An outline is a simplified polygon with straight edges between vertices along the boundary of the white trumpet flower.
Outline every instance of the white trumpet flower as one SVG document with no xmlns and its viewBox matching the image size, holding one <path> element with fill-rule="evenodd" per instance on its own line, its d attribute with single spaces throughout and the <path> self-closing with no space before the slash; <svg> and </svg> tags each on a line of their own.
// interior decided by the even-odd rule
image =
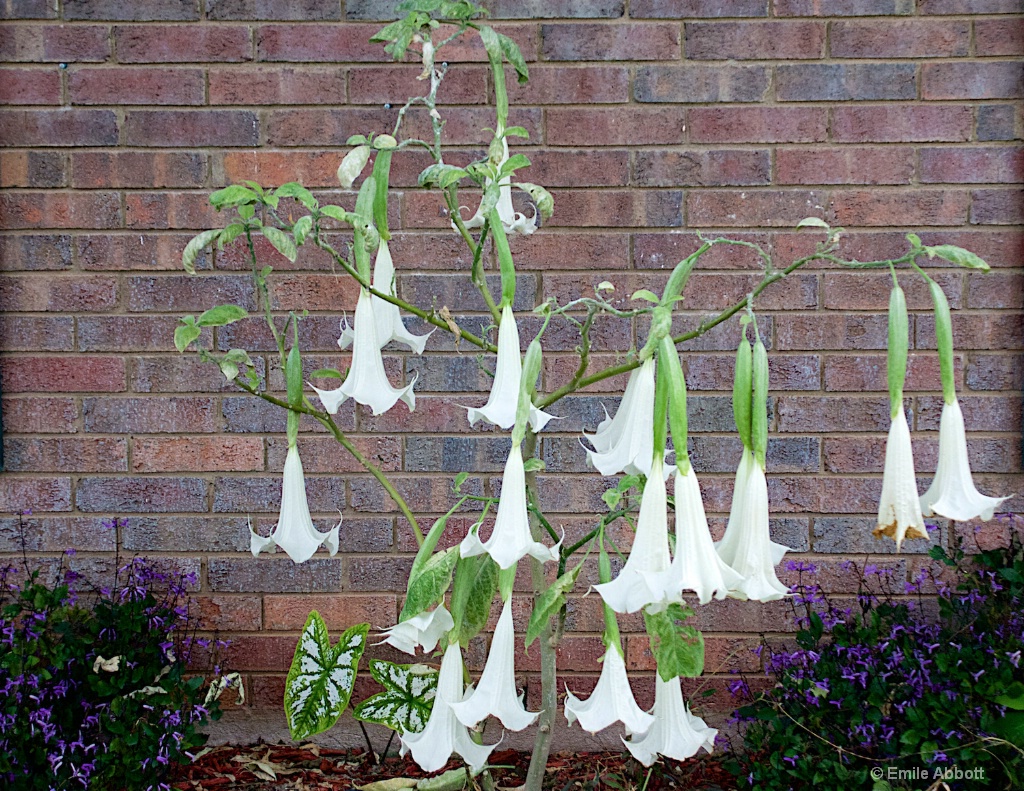
<svg viewBox="0 0 1024 791">
<path fill-rule="evenodd" d="M 774 568 L 790 548 L 770 540 L 767 482 L 764 471 L 749 449 L 745 448 L 737 473 L 729 519 L 724 537 L 715 545 L 719 557 L 739 575 L 742 580 L 729 591 L 735 597 L 764 602 L 784 598 L 789 590 L 778 580 Z"/>
<path fill-rule="evenodd" d="M 654 459 L 643 493 L 634 541 L 628 558 L 618 576 L 612 581 L 594 586 L 611 609 L 620 613 L 631 613 L 649 605 L 662 609 L 676 597 L 667 573 L 671 565 L 668 541 L 666 488 L 662 472 L 663 462 L 660 456 Z"/>
<path fill-rule="evenodd" d="M 445 765 L 453 752 L 459 753 L 475 774 L 482 769 L 495 745 L 481 745 L 474 742 L 465 727 L 456 718 L 452 704 L 461 702 L 464 695 L 463 674 L 463 665 L 460 647 L 456 642 L 448 647 L 442 659 L 435 698 L 430 716 L 424 729 L 418 733 L 406 733 L 401 735 L 401 756 L 411 752 L 414 760 L 424 772 L 436 772 Z"/>
<path fill-rule="evenodd" d="M 515 422 L 522 377 L 522 362 L 518 330 L 513 312 L 509 305 L 505 305 L 502 310 L 498 339 L 498 349 L 495 375 L 487 404 L 482 408 L 465 407 L 468 411 L 467 415 L 471 426 L 482 419 L 503 429 L 510 429 Z M 553 417 L 531 404 L 529 422 L 535 432 L 541 431 Z"/>
<path fill-rule="evenodd" d="M 513 731 L 520 731 L 532 724 L 540 714 L 526 711 L 522 701 L 523 695 L 517 691 L 514 672 L 514 660 L 515 638 L 510 597 L 504 604 L 495 630 L 485 668 L 473 692 L 462 702 L 450 704 L 456 716 L 463 725 L 472 727 L 492 714 L 507 728 Z"/>
<path fill-rule="evenodd" d="M 958 521 L 965 521 L 976 518 L 986 521 L 991 520 L 996 508 L 1008 497 L 989 497 L 978 492 L 973 482 L 969 464 L 964 421 L 958 400 L 944 403 L 940 421 L 939 446 L 939 459 L 935 476 L 930 487 L 919 499 L 924 517 L 936 514 Z"/>
<path fill-rule="evenodd" d="M 374 415 L 379 415 L 390 409 L 399 400 L 403 401 L 412 412 L 415 407 L 415 396 L 413 389 L 415 378 L 403 388 L 393 388 L 387 378 L 385 371 L 378 341 L 375 314 L 372 298 L 368 290 L 361 289 L 355 314 L 355 328 L 353 332 L 353 350 L 350 368 L 344 383 L 336 390 L 323 390 L 313 387 L 328 413 L 336 414 L 340 406 L 351 397 L 357 402 L 370 407 Z"/>
<path fill-rule="evenodd" d="M 706 604 L 713 598 L 724 599 L 730 590 L 735 590 L 741 585 L 742 579 L 717 553 L 711 536 L 696 474 L 691 463 L 685 476 L 677 470 L 675 477 L 675 532 L 676 536 L 675 553 L 669 575 L 675 587 L 681 591 L 694 591 L 698 596 L 701 604 Z"/>
<path fill-rule="evenodd" d="M 918 496 L 910 433 L 904 409 L 900 406 L 898 413 L 892 420 L 887 440 L 882 489 L 880 500 L 877 525 L 873 532 L 876 537 L 886 536 L 895 540 L 898 553 L 904 538 L 929 538 L 924 526 L 921 502 Z"/>
<path fill-rule="evenodd" d="M 528 218 L 523 214 L 514 211 L 511 193 L 511 176 L 506 176 L 499 180 L 499 196 L 495 207 L 498 212 L 503 227 L 506 233 L 516 233 L 524 235 L 532 234 L 537 228 L 537 218 L 536 209 L 533 216 Z M 470 219 L 464 222 L 465 227 L 470 229 L 482 227 L 486 219 L 482 212 L 484 201 Z M 502 142 L 503 153 L 498 166 L 499 171 L 509 159 L 508 144 L 503 137 Z M 488 181 L 485 188 L 493 182 Z"/>
<path fill-rule="evenodd" d="M 270 536 L 265 538 L 256 533 L 250 525 L 250 548 L 254 558 L 262 551 L 272 551 L 279 545 L 295 563 L 301 563 L 311 558 L 319 546 L 323 545 L 333 557 L 338 551 L 338 537 L 341 521 L 329 532 L 321 533 L 314 527 L 310 514 L 306 494 L 303 469 L 296 444 L 291 444 L 288 449 L 284 466 L 282 495 L 279 519 L 276 527 Z"/>
<path fill-rule="evenodd" d="M 442 603 L 431 611 L 422 613 L 399 623 L 383 632 L 386 637 L 380 642 L 388 644 L 408 654 L 415 655 L 418 646 L 425 652 L 433 651 L 441 637 L 455 626 L 451 615 Z"/>
<path fill-rule="evenodd" d="M 584 730 L 595 733 L 618 721 L 623 723 L 628 733 L 644 733 L 654 725 L 654 717 L 640 708 L 633 695 L 620 649 L 617 644 L 608 646 L 603 658 L 602 670 L 596 686 L 590 696 L 584 703 L 567 690 L 564 706 L 565 715 L 569 725 L 577 720 Z"/>
<path fill-rule="evenodd" d="M 395 341 L 406 346 L 416 354 L 421 355 L 433 330 L 422 336 L 414 335 L 407 330 L 402 320 L 398 306 L 372 295 L 372 299 L 376 328 L 376 338 L 379 348 L 384 348 L 390 341 Z M 393 260 L 386 241 L 381 239 L 375 261 L 373 276 L 373 286 L 375 290 L 396 297 L 395 272 Z M 338 343 L 342 349 L 346 349 L 355 339 L 354 330 L 345 322 Z"/>
<path fill-rule="evenodd" d="M 717 729 L 708 727 L 704 720 L 692 714 L 683 700 L 679 677 L 664 682 L 660 675 L 656 675 L 655 703 L 653 708 L 654 724 L 644 735 L 623 742 L 632 755 L 645 766 L 651 766 L 660 755 L 682 761 L 692 757 L 703 747 L 710 754 L 713 750 Z"/>
<path fill-rule="evenodd" d="M 550 548 L 532 538 L 529 523 L 526 496 L 525 472 L 521 449 L 517 443 L 512 445 L 504 470 L 501 491 L 496 518 L 491 537 L 485 542 L 481 542 L 477 530 L 471 529 L 459 546 L 462 558 L 487 553 L 503 570 L 512 567 L 524 556 L 529 555 L 542 562 L 557 561 L 561 542 Z"/>
</svg>

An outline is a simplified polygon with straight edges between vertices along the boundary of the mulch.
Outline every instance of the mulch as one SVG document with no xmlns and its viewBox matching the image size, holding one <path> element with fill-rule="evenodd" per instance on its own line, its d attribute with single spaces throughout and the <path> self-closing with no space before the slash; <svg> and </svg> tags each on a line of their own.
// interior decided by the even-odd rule
<svg viewBox="0 0 1024 791">
<path fill-rule="evenodd" d="M 343 751 L 326 749 L 312 744 L 297 746 L 258 744 L 251 746 L 221 746 L 204 750 L 193 764 L 179 768 L 170 784 L 179 791 L 192 791 L 196 789 L 227 791 L 340 791 L 391 778 L 421 778 L 427 776 L 409 758 L 403 759 L 396 755 L 377 760 L 364 750 Z M 616 791 L 662 791 L 666 789 L 691 789 L 695 791 L 728 791 L 736 786 L 716 756 L 704 756 L 683 762 L 665 761 L 650 772 L 625 753 L 606 752 L 581 754 L 561 753 L 550 756 L 544 786 L 553 791 L 595 791 L 609 789 Z M 515 789 L 523 784 L 529 760 L 528 753 L 506 750 L 492 753 L 492 773 L 499 789 Z M 454 759 L 445 769 L 458 768 L 462 764 Z"/>
</svg>

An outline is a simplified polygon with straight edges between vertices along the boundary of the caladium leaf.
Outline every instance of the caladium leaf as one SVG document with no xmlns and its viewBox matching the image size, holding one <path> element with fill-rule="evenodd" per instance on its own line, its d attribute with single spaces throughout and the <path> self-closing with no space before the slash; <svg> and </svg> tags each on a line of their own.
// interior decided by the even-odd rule
<svg viewBox="0 0 1024 791">
<path fill-rule="evenodd" d="M 334 725 L 349 702 L 356 677 L 357 666 L 365 648 L 369 624 L 358 624 L 346 630 L 337 643 L 332 647 L 327 628 L 320 614 L 315 610 L 310 612 L 297 646 L 286 682 L 284 707 L 292 739 L 299 741 L 326 730 Z"/>
<path fill-rule="evenodd" d="M 369 697 L 354 709 L 355 719 L 384 725 L 401 733 L 418 733 L 424 728 L 431 712 L 437 688 L 438 672 L 430 667 L 420 664 L 401 665 L 381 660 L 369 660 L 370 672 L 374 679 L 384 687 L 385 691 Z"/>
</svg>

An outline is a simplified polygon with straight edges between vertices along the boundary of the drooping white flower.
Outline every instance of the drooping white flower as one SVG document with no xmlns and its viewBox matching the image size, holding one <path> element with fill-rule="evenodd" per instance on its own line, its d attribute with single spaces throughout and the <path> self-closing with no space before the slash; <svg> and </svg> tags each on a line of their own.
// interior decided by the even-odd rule
<svg viewBox="0 0 1024 791">
<path fill-rule="evenodd" d="M 628 558 L 618 576 L 612 581 L 594 586 L 604 600 L 617 613 L 632 613 L 650 604 L 659 609 L 676 598 L 668 574 L 671 564 L 668 541 L 666 488 L 662 472 L 663 462 L 660 456 L 655 456 L 644 490 L 633 544 Z"/>
<path fill-rule="evenodd" d="M 470 426 L 482 419 L 503 429 L 510 429 L 515 422 L 522 377 L 522 362 L 518 330 L 513 312 L 509 305 L 505 305 L 502 310 L 498 339 L 498 349 L 495 375 L 487 404 L 482 408 L 467 407 Z M 535 432 L 541 431 L 553 417 L 531 404 L 529 422 Z"/>
<path fill-rule="evenodd" d="M 416 354 L 422 354 L 427 340 L 434 330 L 421 336 L 414 335 L 407 330 L 402 320 L 398 306 L 372 295 L 373 308 L 376 325 L 376 339 L 380 349 L 393 340 L 406 346 Z M 373 286 L 375 290 L 396 297 L 395 270 L 392 257 L 386 240 L 381 239 L 375 261 L 373 276 Z M 354 330 L 344 322 L 338 344 L 343 349 L 348 348 L 355 338 Z"/>
<path fill-rule="evenodd" d="M 787 595 L 788 589 L 778 580 L 774 568 L 790 548 L 770 540 L 767 483 L 764 472 L 751 450 L 744 448 L 736 478 L 731 509 L 725 535 L 716 545 L 718 556 L 740 576 L 740 582 L 729 591 L 735 598 L 745 598 L 762 602 L 780 599 Z"/>
<path fill-rule="evenodd" d="M 880 500 L 877 525 L 873 532 L 876 537 L 886 536 L 894 539 L 898 553 L 904 538 L 929 538 L 924 526 L 921 502 L 918 496 L 910 432 L 904 409 L 900 406 L 897 415 L 893 417 L 887 440 L 882 489 Z"/>
<path fill-rule="evenodd" d="M 368 290 L 361 288 L 355 315 L 354 341 L 350 368 L 344 383 L 336 390 L 323 390 L 313 387 L 328 413 L 336 414 L 340 406 L 349 398 L 370 407 L 374 415 L 379 415 L 387 411 L 399 400 L 403 401 L 411 411 L 415 409 L 415 396 L 413 389 L 415 378 L 403 388 L 393 388 L 387 378 L 377 338 L 376 321 L 372 298 Z"/>
<path fill-rule="evenodd" d="M 513 566 L 524 556 L 529 555 L 542 562 L 558 560 L 560 543 L 550 548 L 532 538 L 529 522 L 526 495 L 525 472 L 521 448 L 518 444 L 513 444 L 505 465 L 497 513 L 491 537 L 482 543 L 476 530 L 471 529 L 459 546 L 461 557 L 467 557 L 487 553 L 503 570 Z"/>
<path fill-rule="evenodd" d="M 711 536 L 696 474 L 691 463 L 685 476 L 677 470 L 675 477 L 675 554 L 669 574 L 674 586 L 681 591 L 694 591 L 698 596 L 701 604 L 707 604 L 712 598 L 724 599 L 730 590 L 738 589 L 741 583 L 741 576 L 720 558 Z"/>
<path fill-rule="evenodd" d="M 704 720 L 692 714 L 683 700 L 679 677 L 664 682 L 657 673 L 653 725 L 644 735 L 623 741 L 630 753 L 645 766 L 651 766 L 660 755 L 682 761 L 692 757 L 702 748 L 711 753 L 718 730 L 708 727 Z"/>
<path fill-rule="evenodd" d="M 455 626 L 451 615 L 442 602 L 432 611 L 420 613 L 412 618 L 401 622 L 383 632 L 386 638 L 380 642 L 390 645 L 408 654 L 415 655 L 417 647 L 421 647 L 425 653 L 433 650 L 442 636 Z"/>
<path fill-rule="evenodd" d="M 477 745 L 469 735 L 467 728 L 458 721 L 451 704 L 461 702 L 464 696 L 463 665 L 460 646 L 456 643 L 448 646 L 442 659 L 435 698 L 430 716 L 424 729 L 418 733 L 406 733 L 401 735 L 402 746 L 400 752 L 403 757 L 411 751 L 413 759 L 423 771 L 432 772 L 439 770 L 447 763 L 452 753 L 456 752 L 464 759 L 474 773 L 482 769 L 495 745 Z"/>
<path fill-rule="evenodd" d="M 920 499 L 923 516 L 937 514 L 959 522 L 977 518 L 987 521 L 991 519 L 996 509 L 1008 497 L 992 497 L 981 494 L 974 485 L 969 465 L 964 421 L 958 400 L 944 403 L 940 421 L 939 446 L 939 459 L 935 476 L 930 487 Z"/>
<path fill-rule="evenodd" d="M 540 714 L 526 711 L 522 701 L 523 695 L 517 691 L 514 672 L 515 635 L 511 607 L 511 597 L 505 602 L 495 630 L 485 668 L 473 692 L 462 702 L 451 704 L 456 716 L 463 725 L 472 727 L 492 714 L 507 728 L 513 731 L 522 730 L 534 722 Z"/>
<path fill-rule="evenodd" d="M 338 551 L 338 535 L 341 521 L 329 532 L 321 533 L 314 527 L 310 514 L 306 494 L 303 469 L 296 444 L 291 444 L 288 449 L 284 466 L 282 495 L 279 519 L 276 527 L 269 537 L 264 538 L 255 532 L 250 525 L 250 546 L 253 557 L 266 550 L 274 551 L 275 546 L 280 546 L 295 563 L 301 563 L 311 558 L 319 546 L 323 545 L 332 556 Z"/>
<path fill-rule="evenodd" d="M 586 449 L 588 462 L 603 475 L 614 475 L 620 473 L 650 475 L 653 452 L 653 434 L 655 387 L 655 362 L 653 356 L 631 372 L 624 394 L 614 417 L 610 417 L 605 409 L 605 418 L 599 425 L 594 435 L 583 434 L 594 445 L 594 450 Z M 669 475 L 674 467 L 665 464 L 664 472 Z"/>
<path fill-rule="evenodd" d="M 537 215 L 528 218 L 523 214 L 514 211 L 511 193 L 511 176 L 506 176 L 499 180 L 499 196 L 495 207 L 498 212 L 503 227 L 506 233 L 516 233 L 524 235 L 532 234 L 537 228 Z M 483 201 L 471 218 L 464 223 L 465 227 L 470 229 L 483 226 L 486 219 L 482 213 Z M 506 139 L 502 138 L 502 156 L 498 165 L 499 170 L 509 159 L 508 145 Z M 488 180 L 485 188 L 492 183 Z"/>
<path fill-rule="evenodd" d="M 602 670 L 596 686 L 587 701 L 581 701 L 567 690 L 564 706 L 565 716 L 570 726 L 576 720 L 584 730 L 595 733 L 619 721 L 623 723 L 629 733 L 644 733 L 654 724 L 654 717 L 641 709 L 636 702 L 631 689 L 622 654 L 618 645 L 613 644 L 608 647 L 603 658 Z"/>
</svg>

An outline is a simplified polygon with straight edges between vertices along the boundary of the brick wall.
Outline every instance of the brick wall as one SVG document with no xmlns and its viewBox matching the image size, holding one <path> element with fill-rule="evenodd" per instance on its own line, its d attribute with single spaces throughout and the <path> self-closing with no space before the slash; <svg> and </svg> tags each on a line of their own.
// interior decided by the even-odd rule
<svg viewBox="0 0 1024 791">
<path fill-rule="evenodd" d="M 219 223 L 205 198 L 215 188 L 249 177 L 269 186 L 293 179 L 328 192 L 348 134 L 390 130 L 398 103 L 418 87 L 415 64 L 393 65 L 367 40 L 394 3 L 366 0 L 6 0 L 0 3 L 0 187 L 0 341 L 7 470 L 0 477 L 0 510 L 33 509 L 27 548 L 43 559 L 75 546 L 78 566 L 94 573 L 109 565 L 115 536 L 99 527 L 104 517 L 128 517 L 116 538 L 124 552 L 166 557 L 201 573 L 198 597 L 210 625 L 233 637 L 230 665 L 248 675 L 254 706 L 277 706 L 297 629 L 314 606 L 338 629 L 354 621 L 392 624 L 414 545 L 392 505 L 334 444 L 311 428 L 301 442 L 311 504 L 324 523 L 343 510 L 342 553 L 304 563 L 248 555 L 247 514 L 266 527 L 274 522 L 285 448 L 283 414 L 227 387 L 215 368 L 176 353 L 170 340 L 177 316 L 229 301 L 252 307 L 247 263 L 235 250 L 201 258 L 196 278 L 180 273 L 180 251 L 192 233 Z M 937 275 L 953 307 L 960 387 L 978 481 L 988 493 L 1020 493 L 1024 318 L 1021 98 L 1022 4 L 1017 0 L 554 0 L 493 0 L 495 24 L 518 41 L 531 68 L 531 84 L 512 88 L 513 122 L 529 129 L 530 179 L 552 187 L 557 210 L 547 229 L 514 244 L 521 270 L 517 308 L 526 310 L 546 295 L 570 300 L 607 278 L 624 298 L 638 287 L 661 288 L 668 268 L 697 246 L 696 233 L 727 233 L 763 244 L 783 265 L 811 247 L 813 238 L 790 230 L 798 219 L 816 213 L 850 229 L 843 242 L 846 255 L 877 258 L 902 250 L 902 230 L 968 247 L 993 264 L 987 277 L 949 268 Z M 775 538 L 818 559 L 834 592 L 852 591 L 842 558 L 891 550 L 870 537 L 888 421 L 884 353 L 888 274 L 802 269 L 759 299 L 762 331 L 770 341 L 772 417 L 769 467 Z M 469 486 L 487 489 L 501 469 L 508 440 L 468 426 L 459 404 L 481 404 L 488 384 L 473 356 L 437 332 L 424 359 L 388 354 L 392 379 L 419 373 L 417 412 L 398 407 L 378 419 L 345 407 L 339 421 L 426 515 L 445 511 L 453 473 L 478 469 Z M 434 197 L 412 189 L 422 158 L 396 158 L 395 255 L 403 295 L 419 304 L 456 307 L 468 327 L 485 324 L 480 299 L 467 292 L 469 262 Z M 728 397 L 737 326 L 733 322 L 690 345 L 687 357 L 693 451 L 715 530 L 721 532 L 738 454 Z M 553 521 L 572 534 L 585 529 L 608 482 L 588 473 L 576 437 L 596 424 L 621 379 L 561 402 L 543 442 L 543 497 Z M 354 307 L 354 290 L 309 250 L 292 266 L 271 252 L 274 309 L 310 309 L 303 327 L 310 366 L 337 365 L 337 313 Z M 907 394 L 923 486 L 934 467 L 941 400 L 927 291 L 907 276 L 913 337 Z M 452 162 L 478 156 L 490 119 L 487 75 L 479 46 L 457 46 L 444 88 Z M 701 609 L 716 687 L 728 666 L 752 667 L 743 646 L 758 630 L 785 630 L 785 607 L 726 602 Z M 754 258 L 734 247 L 703 258 L 677 321 L 681 329 L 742 296 L 754 278 Z M 562 667 L 571 675 L 598 668 L 599 601 L 573 597 Z M 242 323 L 202 336 L 206 347 L 252 349 L 271 388 L 283 390 L 282 377 L 258 326 Z M 643 328 L 609 318 L 595 327 L 595 364 L 608 364 L 642 338 Z M 550 391 L 570 374 L 576 337 L 566 327 L 552 327 L 543 383 Z M 628 654 L 642 697 L 649 697 L 652 667 L 643 636 L 629 636 Z M 234 738 L 281 732 L 273 710 L 263 720 L 243 718 Z M 920 542 L 900 557 L 881 558 L 904 575 L 924 563 Z M 0 521 L 0 551 L 16 551 L 14 519 Z M 536 702 L 536 652 L 520 664 Z M 468 512 L 452 523 L 459 534 L 474 518 Z"/>
</svg>

